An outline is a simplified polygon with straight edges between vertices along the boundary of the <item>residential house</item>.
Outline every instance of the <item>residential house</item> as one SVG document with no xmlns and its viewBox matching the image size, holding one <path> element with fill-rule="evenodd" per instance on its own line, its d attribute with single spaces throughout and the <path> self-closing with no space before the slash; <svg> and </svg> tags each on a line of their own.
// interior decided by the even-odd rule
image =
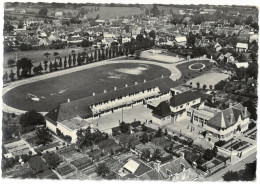
<svg viewBox="0 0 260 184">
<path fill-rule="evenodd" d="M 249 41 L 250 43 L 254 41 L 256 41 L 258 44 L 258 34 L 252 34 L 254 35 L 250 35 Z"/>
<path fill-rule="evenodd" d="M 238 68 L 248 68 L 249 64 L 248 62 L 237 62 L 236 64 L 235 62 L 235 66 Z"/>
<path fill-rule="evenodd" d="M 246 52 L 248 49 L 248 44 L 246 43 L 237 43 L 236 47 L 236 51 L 239 52 Z"/>
<path fill-rule="evenodd" d="M 191 119 L 191 122 L 195 125 L 202 127 L 207 130 L 207 138 L 209 141 L 214 140 L 223 140 L 227 141 L 231 139 L 235 134 L 239 134 L 246 131 L 248 128 L 250 114 L 247 110 L 247 108 L 240 104 L 239 103 L 234 105 L 230 104 L 228 109 L 221 110 L 205 106 L 203 102 L 197 109 L 195 108 L 191 108 L 187 110 L 187 117 Z"/>
<path fill-rule="evenodd" d="M 186 47 L 187 42 L 187 38 L 184 36 L 180 36 L 182 37 L 176 37 L 174 40 L 174 45 L 178 46 L 179 47 Z"/>
</svg>

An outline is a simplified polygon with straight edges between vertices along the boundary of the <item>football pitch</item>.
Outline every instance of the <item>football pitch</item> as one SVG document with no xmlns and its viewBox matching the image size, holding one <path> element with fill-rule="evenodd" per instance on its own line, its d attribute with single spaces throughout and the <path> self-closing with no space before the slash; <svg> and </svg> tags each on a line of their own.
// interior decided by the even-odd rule
<svg viewBox="0 0 260 184">
<path fill-rule="evenodd" d="M 171 71 L 161 66 L 150 64 L 140 65 L 140 63 L 118 63 L 114 64 L 109 64 L 87 69 L 67 74 L 30 83 L 19 86 L 7 92 L 3 97 L 3 102 L 9 106 L 26 111 L 33 109 L 40 112 L 47 112 L 70 99 L 70 101 L 90 96 L 94 93 L 96 94 L 103 93 L 105 89 L 108 93 L 108 91 L 114 90 L 114 87 L 121 88 L 128 84 L 128 86 L 136 84 L 135 82 L 141 83 L 145 80 L 148 81 L 156 79 L 162 76 L 167 77 L 171 75 Z M 28 97 L 32 96 L 40 100 L 39 101 L 35 101 Z"/>
</svg>

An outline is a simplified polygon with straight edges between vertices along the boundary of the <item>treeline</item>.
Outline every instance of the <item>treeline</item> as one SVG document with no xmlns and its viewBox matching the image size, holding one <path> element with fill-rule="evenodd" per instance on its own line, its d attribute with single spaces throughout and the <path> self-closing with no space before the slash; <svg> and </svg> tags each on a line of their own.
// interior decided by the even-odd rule
<svg viewBox="0 0 260 184">
<path fill-rule="evenodd" d="M 50 53 L 46 52 L 44 55 L 46 58 L 42 64 L 41 62 L 36 66 L 33 65 L 31 60 L 27 58 L 21 58 L 16 64 L 17 70 L 15 74 L 11 68 L 10 73 L 6 71 L 3 76 L 3 82 L 15 81 L 15 75 L 18 80 L 21 79 L 30 77 L 40 74 L 44 71 L 45 73 L 52 72 L 73 67 L 87 64 L 117 57 L 125 55 L 128 57 L 130 55 L 135 55 L 135 59 L 139 59 L 142 49 L 148 49 L 154 46 L 154 40 L 150 40 L 147 38 L 143 38 L 142 42 L 134 40 L 126 43 L 121 46 L 114 45 L 109 48 L 102 48 L 98 50 L 93 51 L 95 52 L 87 53 L 85 49 L 83 52 L 76 53 L 73 49 L 69 55 L 64 57 L 65 58 L 60 57 L 59 53 L 57 52 L 54 53 L 54 61 L 50 61 L 49 57 Z M 32 73 L 33 70 L 34 75 Z"/>
</svg>

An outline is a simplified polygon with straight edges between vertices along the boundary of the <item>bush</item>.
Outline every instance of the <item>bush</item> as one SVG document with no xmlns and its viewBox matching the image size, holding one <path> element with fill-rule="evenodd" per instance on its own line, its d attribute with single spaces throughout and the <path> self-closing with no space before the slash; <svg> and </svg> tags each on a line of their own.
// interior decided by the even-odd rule
<svg viewBox="0 0 260 184">
<path fill-rule="evenodd" d="M 198 164 L 197 167 L 197 169 L 199 169 L 205 172 L 207 171 L 207 168 L 204 166 Z"/>
<path fill-rule="evenodd" d="M 251 122 L 250 124 L 249 122 L 248 129 L 250 130 L 254 128 L 255 126 L 256 128 L 256 123 L 255 122 Z"/>
<path fill-rule="evenodd" d="M 220 140 L 216 142 L 215 141 L 215 146 L 221 147 L 226 144 L 226 141 Z"/>
</svg>

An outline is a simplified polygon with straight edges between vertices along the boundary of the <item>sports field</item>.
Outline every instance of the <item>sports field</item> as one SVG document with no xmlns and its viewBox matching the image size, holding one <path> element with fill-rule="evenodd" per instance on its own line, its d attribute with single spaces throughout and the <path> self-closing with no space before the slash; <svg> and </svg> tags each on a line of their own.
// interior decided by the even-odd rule
<svg viewBox="0 0 260 184">
<path fill-rule="evenodd" d="M 185 84 L 189 85 L 192 81 L 192 87 L 196 88 L 197 87 L 196 83 L 199 82 L 201 87 L 205 84 L 207 85 L 207 89 L 209 89 L 209 87 L 211 84 L 214 90 L 215 83 L 216 84 L 222 80 L 228 79 L 229 75 L 223 73 L 211 72 L 209 73 L 207 73 L 201 76 L 200 76 L 186 82 L 188 83 Z"/>
<path fill-rule="evenodd" d="M 29 110 L 34 109 L 41 112 L 46 112 L 58 106 L 59 104 L 67 101 L 67 99 L 74 100 L 90 96 L 95 92 L 96 94 L 105 92 L 103 90 L 110 91 L 115 88 L 113 87 L 121 88 L 125 86 L 125 84 L 132 85 L 136 82 L 141 83 L 145 79 L 148 81 L 159 78 L 163 75 L 166 76 L 170 76 L 171 72 L 167 69 L 160 66 L 150 64 L 146 65 L 141 65 L 137 63 L 118 63 L 116 64 L 109 64 L 68 74 L 63 75 L 35 82 L 22 85 L 12 89 L 3 96 L 3 102 L 12 107 L 23 110 Z M 40 99 L 38 102 L 25 97 L 29 93 L 36 96 Z"/>
</svg>

